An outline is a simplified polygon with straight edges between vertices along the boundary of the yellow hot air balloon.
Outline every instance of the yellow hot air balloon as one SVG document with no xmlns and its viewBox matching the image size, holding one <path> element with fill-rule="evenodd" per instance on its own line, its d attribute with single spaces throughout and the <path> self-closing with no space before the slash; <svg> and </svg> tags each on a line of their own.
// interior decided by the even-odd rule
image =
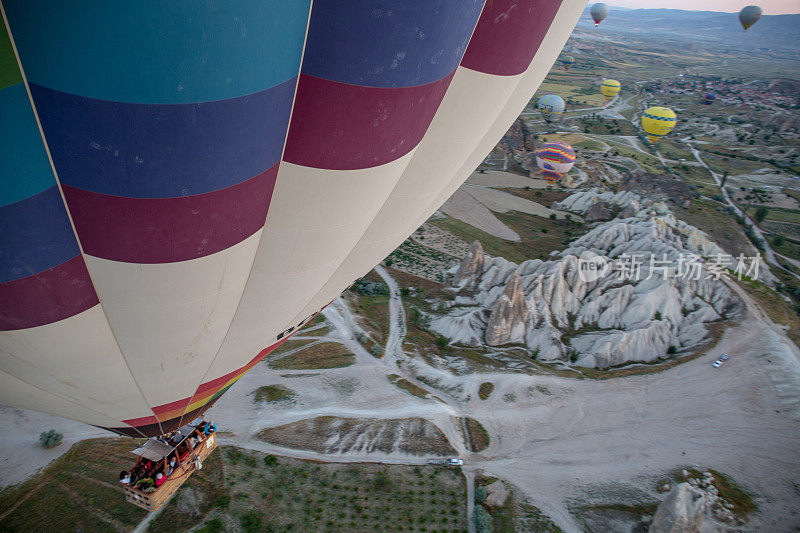
<svg viewBox="0 0 800 533">
<path fill-rule="evenodd" d="M 650 107 L 644 113 L 641 118 L 641 123 L 643 128 L 651 142 L 655 142 L 657 138 L 665 136 L 673 129 L 677 122 L 677 118 L 674 111 L 665 107 Z"/>
<path fill-rule="evenodd" d="M 618 80 L 610 79 L 604 79 L 601 85 L 601 93 L 606 99 L 608 101 L 615 96 L 619 92 L 621 88 L 621 84 Z"/>
</svg>

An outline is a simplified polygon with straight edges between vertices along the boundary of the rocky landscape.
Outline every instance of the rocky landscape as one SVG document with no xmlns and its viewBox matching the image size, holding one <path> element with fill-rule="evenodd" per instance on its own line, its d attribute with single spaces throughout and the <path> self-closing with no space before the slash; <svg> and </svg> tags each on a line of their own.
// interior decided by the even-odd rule
<svg viewBox="0 0 800 533">
<path fill-rule="evenodd" d="M 616 218 L 599 224 L 549 260 L 530 260 L 519 264 L 485 254 L 479 241 L 474 242 L 460 264 L 447 273 L 454 295 L 445 314 L 432 317 L 431 328 L 457 344 L 473 346 L 524 345 L 538 360 L 570 362 L 578 366 L 608 368 L 635 362 L 650 362 L 695 350 L 711 338 L 713 323 L 737 317 L 742 304 L 722 279 L 727 271 L 748 268 L 731 257 L 729 264 L 719 267 L 715 261 L 728 256 L 700 230 L 676 219 L 665 204 L 652 201 L 629 192 L 615 193 L 592 190 L 575 193 L 554 207 L 581 214 L 616 211 Z"/>
</svg>

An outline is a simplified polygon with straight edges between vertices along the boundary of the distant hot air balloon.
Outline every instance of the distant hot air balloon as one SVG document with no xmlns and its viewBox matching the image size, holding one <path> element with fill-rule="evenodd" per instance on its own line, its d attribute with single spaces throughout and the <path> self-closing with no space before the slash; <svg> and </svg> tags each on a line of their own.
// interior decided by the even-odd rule
<svg viewBox="0 0 800 533">
<path fill-rule="evenodd" d="M 561 57 L 560 61 L 563 65 L 565 70 L 568 70 L 570 66 L 574 64 L 576 59 L 572 56 L 570 55 L 566 55 Z"/>
<path fill-rule="evenodd" d="M 606 3 L 596 3 L 591 6 L 590 12 L 596 26 L 605 19 L 608 15 L 610 10 Z"/>
<path fill-rule="evenodd" d="M 621 89 L 621 83 L 614 79 L 604 79 L 601 84 L 600 93 L 605 97 L 607 101 L 611 100 Z"/>
<path fill-rule="evenodd" d="M 2 0 L 4 15 L 0 31 L 0 287 L 0 404 L 47 412 L 133 436 L 155 436 L 174 429 L 202 414 L 238 379 L 406 239 L 459 187 L 518 116 L 565 44 L 585 5 L 575 1 L 526 2 L 531 8 L 515 9 L 513 0 L 446 2 L 350 0 L 233 0 L 218 2 L 139 0 L 134 2 Z"/>
<path fill-rule="evenodd" d="M 551 94 L 549 95 L 545 95 L 540 98 L 537 103 L 537 109 L 539 109 L 546 121 L 549 122 L 552 120 L 554 115 L 559 115 L 563 113 L 566 105 L 564 100 L 560 96 Z"/>
<path fill-rule="evenodd" d="M 739 20 L 745 31 L 757 22 L 761 18 L 762 14 L 762 10 L 760 7 L 753 5 L 744 7 L 739 14 Z"/>
<path fill-rule="evenodd" d="M 677 122 L 676 113 L 669 108 L 656 106 L 648 108 L 641 117 L 641 124 L 651 142 L 655 142 L 657 139 L 666 135 L 673 129 Z"/>
<path fill-rule="evenodd" d="M 542 145 L 540 149 L 536 152 L 536 158 L 537 166 L 541 169 L 548 184 L 552 186 L 574 166 L 576 155 L 574 150 L 569 144 L 558 142 L 547 142 Z"/>
<path fill-rule="evenodd" d="M 713 92 L 709 92 L 704 95 L 704 104 L 708 106 L 709 106 L 715 101 L 717 97 L 716 96 Z"/>
</svg>

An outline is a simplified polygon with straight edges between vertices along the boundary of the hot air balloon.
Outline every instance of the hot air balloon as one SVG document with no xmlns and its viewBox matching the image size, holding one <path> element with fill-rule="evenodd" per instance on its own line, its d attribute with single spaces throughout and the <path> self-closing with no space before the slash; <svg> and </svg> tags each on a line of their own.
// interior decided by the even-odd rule
<svg viewBox="0 0 800 533">
<path fill-rule="evenodd" d="M 537 103 L 537 109 L 539 109 L 547 122 L 551 122 L 554 115 L 559 115 L 563 113 L 566 105 L 564 100 L 560 96 L 551 94 L 549 95 L 545 95 L 540 98 Z"/>
<path fill-rule="evenodd" d="M 655 142 L 660 137 L 667 135 L 673 129 L 677 122 L 676 115 L 674 111 L 668 108 L 655 106 L 648 108 L 641 117 L 641 123 L 643 128 L 651 142 Z"/>
<path fill-rule="evenodd" d="M 574 64 L 576 59 L 572 56 L 570 55 L 566 55 L 561 57 L 560 61 L 564 67 L 564 70 L 568 70 L 570 66 Z"/>
<path fill-rule="evenodd" d="M 607 101 L 611 100 L 621 89 L 621 85 L 619 81 L 612 79 L 604 79 L 601 84 L 600 90 L 601 94 L 605 97 Z"/>
<path fill-rule="evenodd" d="M 757 22 L 761 18 L 762 14 L 762 10 L 760 7 L 753 5 L 744 7 L 739 14 L 739 19 L 741 24 L 745 31 Z"/>
<path fill-rule="evenodd" d="M 715 101 L 717 97 L 716 96 L 713 92 L 709 92 L 704 95 L 704 104 L 708 106 L 709 106 Z"/>
<path fill-rule="evenodd" d="M 610 10 L 608 6 L 604 3 L 596 3 L 591 6 L 590 13 L 594 21 L 595 26 L 598 26 L 608 15 Z"/>
<path fill-rule="evenodd" d="M 230 386 L 402 242 L 451 195 L 497 143 L 528 102 L 568 38 L 584 7 L 579 1 L 530 2 L 530 9 L 514 9 L 512 0 L 450 2 L 387 0 L 376 7 L 372 1 L 284 0 L 205 2 L 142 0 L 134 2 L 2 0 L 7 22 L 26 82 L 17 68 L 4 68 L 0 80 L 0 334 L 0 403 L 60 415 L 130 436 L 154 436 L 173 430 L 207 410 Z M 0 44 L 2 65 L 18 64 L 4 31 Z"/>
<path fill-rule="evenodd" d="M 542 171 L 545 179 L 551 187 L 574 166 L 576 155 L 574 150 L 569 144 L 558 142 L 547 142 L 542 145 L 540 149 L 536 152 L 536 159 L 537 165 Z"/>
</svg>

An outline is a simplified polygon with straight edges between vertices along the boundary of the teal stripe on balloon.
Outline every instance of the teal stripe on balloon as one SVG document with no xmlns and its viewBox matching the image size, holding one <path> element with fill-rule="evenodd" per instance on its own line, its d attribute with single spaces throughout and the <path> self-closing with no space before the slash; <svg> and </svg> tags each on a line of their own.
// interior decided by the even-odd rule
<svg viewBox="0 0 800 533">
<path fill-rule="evenodd" d="M 298 74 L 308 18 L 309 0 L 229 0 L 225 1 L 177 0 L 4 0 L 4 5 L 27 79 L 32 83 L 63 92 L 98 99 L 132 103 L 194 103 L 222 100 L 260 92 L 287 81 Z"/>
<path fill-rule="evenodd" d="M 25 87 L 21 82 L 0 90 L 0 207 L 20 201 L 35 195 L 55 185 L 55 181 Z"/>
</svg>

